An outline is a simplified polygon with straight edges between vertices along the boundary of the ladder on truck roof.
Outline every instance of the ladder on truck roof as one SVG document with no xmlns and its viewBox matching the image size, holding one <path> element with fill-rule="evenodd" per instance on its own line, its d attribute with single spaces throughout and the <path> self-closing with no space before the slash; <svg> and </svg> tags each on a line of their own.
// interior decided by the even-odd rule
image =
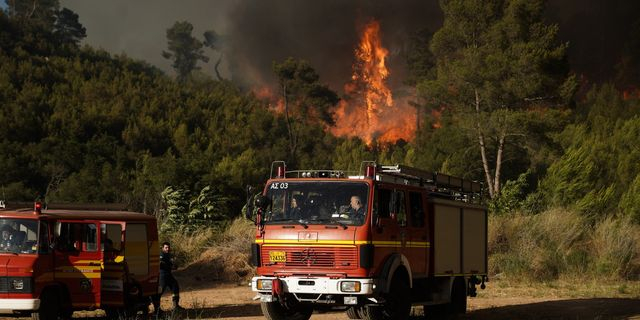
<svg viewBox="0 0 640 320">
<path fill-rule="evenodd" d="M 410 181 L 419 186 L 430 188 L 435 192 L 443 196 L 467 202 L 480 203 L 482 196 L 482 183 L 475 181 L 468 180 L 440 173 L 427 171 L 403 165 L 395 164 L 397 165 L 377 165 L 377 173 L 384 175 L 388 175 L 404 179 Z"/>
</svg>

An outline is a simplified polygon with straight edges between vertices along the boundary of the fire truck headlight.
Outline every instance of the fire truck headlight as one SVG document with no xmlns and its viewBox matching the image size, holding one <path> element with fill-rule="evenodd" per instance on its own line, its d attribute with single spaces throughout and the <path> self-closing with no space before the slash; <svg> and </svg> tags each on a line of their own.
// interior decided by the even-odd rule
<svg viewBox="0 0 640 320">
<path fill-rule="evenodd" d="M 340 284 L 340 290 L 343 292 L 360 292 L 361 290 L 361 286 L 360 282 L 354 281 L 342 281 Z"/>
<path fill-rule="evenodd" d="M 257 289 L 260 290 L 272 290 L 272 279 L 258 279 L 256 285 Z"/>
</svg>

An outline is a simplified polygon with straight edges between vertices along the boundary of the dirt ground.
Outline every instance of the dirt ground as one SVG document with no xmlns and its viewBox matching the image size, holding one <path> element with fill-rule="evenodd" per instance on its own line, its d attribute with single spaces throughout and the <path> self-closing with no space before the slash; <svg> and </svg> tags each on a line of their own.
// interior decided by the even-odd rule
<svg viewBox="0 0 640 320">
<path fill-rule="evenodd" d="M 633 319 L 640 320 L 640 299 L 620 298 L 564 298 L 553 295 L 537 297 L 482 296 L 482 292 L 479 297 L 469 298 L 468 313 L 456 319 L 489 319 L 493 320 L 528 319 L 578 320 L 585 319 Z M 181 304 L 186 310 L 177 314 L 166 313 L 162 319 L 232 319 L 251 320 L 264 319 L 261 312 L 259 302 L 252 300 L 255 295 L 247 285 L 219 284 L 204 283 L 193 280 L 182 279 Z M 314 313 L 311 319 L 344 320 L 348 319 L 344 312 Z M 87 318 L 98 319 L 102 318 L 102 312 L 74 312 L 74 318 Z M 163 310 L 171 310 L 171 294 L 163 296 L 162 305 Z M 421 307 L 414 307 L 412 314 L 412 319 L 424 319 Z"/>
<path fill-rule="evenodd" d="M 547 296 L 526 298 L 518 297 L 503 297 L 489 296 L 484 297 L 469 298 L 468 312 L 457 319 L 490 319 L 494 320 L 521 319 L 565 319 L 569 320 L 592 319 L 633 319 L 640 320 L 640 299 L 620 298 L 564 298 L 552 295 Z M 190 283 L 184 280 L 181 305 L 188 309 L 178 318 L 187 319 L 241 319 L 245 320 L 264 319 L 258 302 L 251 299 L 256 296 L 247 285 L 234 285 L 226 284 L 218 285 L 214 288 L 204 286 L 198 282 Z M 344 312 L 331 312 L 327 313 L 315 313 L 311 319 L 344 320 L 348 319 Z M 412 319 L 424 319 L 422 309 L 414 306 Z M 170 295 L 163 297 L 163 308 L 170 309 Z"/>
</svg>

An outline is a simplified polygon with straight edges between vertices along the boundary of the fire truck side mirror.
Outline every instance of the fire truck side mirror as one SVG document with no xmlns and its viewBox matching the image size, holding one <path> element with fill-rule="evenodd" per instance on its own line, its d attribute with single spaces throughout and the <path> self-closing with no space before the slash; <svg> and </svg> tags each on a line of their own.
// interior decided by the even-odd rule
<svg viewBox="0 0 640 320">
<path fill-rule="evenodd" d="M 255 205 L 259 208 L 263 210 L 264 210 L 269 206 L 270 202 L 269 198 L 263 195 L 257 195 L 255 199 Z"/>
</svg>

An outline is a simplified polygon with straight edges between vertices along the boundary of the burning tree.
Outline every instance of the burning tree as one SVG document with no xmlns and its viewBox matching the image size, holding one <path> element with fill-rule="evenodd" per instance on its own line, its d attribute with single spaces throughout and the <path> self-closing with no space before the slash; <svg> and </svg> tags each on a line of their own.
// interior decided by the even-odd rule
<svg viewBox="0 0 640 320">
<path fill-rule="evenodd" d="M 398 139 L 408 140 L 413 136 L 415 129 L 415 115 L 408 103 L 397 104 L 394 100 L 391 91 L 385 83 L 390 74 L 390 72 L 385 63 L 389 52 L 382 44 L 380 33 L 380 25 L 377 20 L 372 20 L 364 26 L 358 45 L 354 50 L 355 60 L 353 67 L 351 81 L 344 86 L 347 98 L 341 102 L 336 112 L 336 125 L 331 131 L 337 135 L 360 136 L 369 146 L 375 140 L 386 142 L 394 142 Z"/>
<path fill-rule="evenodd" d="M 575 77 L 568 75 L 568 66 L 566 58 L 566 44 L 558 44 L 556 40 L 557 26 L 544 24 L 543 19 L 544 1 L 516 0 L 490 1 L 468 0 L 443 1 L 444 25 L 433 37 L 430 48 L 436 60 L 436 74 L 433 79 L 426 79 L 418 85 L 420 95 L 435 105 L 445 105 L 455 112 L 457 121 L 477 143 L 481 156 L 483 169 L 490 197 L 495 199 L 500 193 L 505 149 L 509 147 L 509 143 L 526 143 L 531 121 L 556 106 L 560 106 L 572 96 L 576 87 Z"/>
</svg>

